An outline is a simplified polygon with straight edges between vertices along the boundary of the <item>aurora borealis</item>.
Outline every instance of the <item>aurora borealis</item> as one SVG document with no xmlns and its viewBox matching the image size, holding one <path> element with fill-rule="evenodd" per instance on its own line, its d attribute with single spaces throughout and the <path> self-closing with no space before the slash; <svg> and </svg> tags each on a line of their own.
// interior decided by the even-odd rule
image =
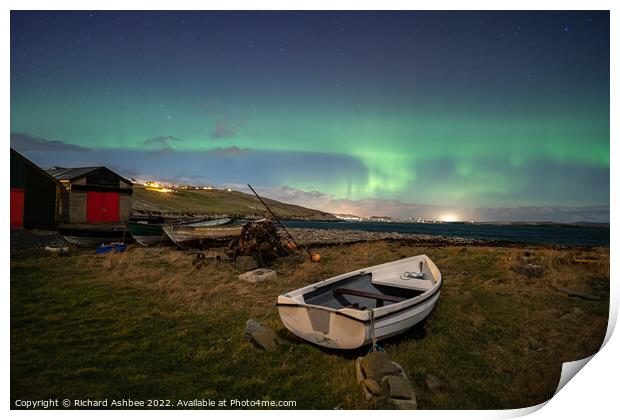
<svg viewBox="0 0 620 420">
<path fill-rule="evenodd" d="M 232 185 L 251 183 L 273 198 L 334 212 L 388 216 L 499 220 L 609 221 L 609 12 L 211 12 L 11 12 L 11 145 L 40 165 L 82 166 L 105 165 L 127 176 L 156 178 L 175 182 Z"/>
</svg>

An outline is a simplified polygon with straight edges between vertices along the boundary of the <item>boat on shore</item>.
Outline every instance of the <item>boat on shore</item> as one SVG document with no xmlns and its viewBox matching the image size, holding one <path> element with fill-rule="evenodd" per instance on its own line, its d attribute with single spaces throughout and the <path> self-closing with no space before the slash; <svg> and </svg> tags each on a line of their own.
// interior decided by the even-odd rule
<svg viewBox="0 0 620 420">
<path fill-rule="evenodd" d="M 190 226 L 188 225 L 167 225 L 162 228 L 166 235 L 179 247 L 185 249 L 202 249 L 212 243 L 221 243 L 240 238 L 243 232 L 245 224 L 231 224 Z"/>
<path fill-rule="evenodd" d="M 80 247 L 90 248 L 94 248 L 104 244 L 116 242 L 126 242 L 131 240 L 131 236 L 124 225 L 65 225 L 58 228 L 59 233 L 70 243 Z"/>
<path fill-rule="evenodd" d="M 131 235 L 136 241 L 139 244 L 146 247 L 161 245 L 169 241 L 162 228 L 163 224 L 143 222 L 141 221 L 127 221 L 127 227 Z"/>
<path fill-rule="evenodd" d="M 156 218 L 137 218 L 134 220 L 130 220 L 127 224 L 128 229 L 134 239 L 141 245 L 147 247 L 170 244 L 171 241 L 162 228 L 168 224 L 189 228 L 215 226 L 224 225 L 230 223 L 231 219 L 227 218 L 215 219 L 193 219 L 170 222 L 166 223 L 166 220 L 162 217 Z"/>
<path fill-rule="evenodd" d="M 442 280 L 441 273 L 431 259 L 425 255 L 421 255 L 349 272 L 278 296 L 277 304 L 280 317 L 286 328 L 299 337 L 320 346 L 337 349 L 354 349 L 372 343 L 374 337 L 379 340 L 400 334 L 422 321 L 431 313 L 439 297 Z"/>
</svg>

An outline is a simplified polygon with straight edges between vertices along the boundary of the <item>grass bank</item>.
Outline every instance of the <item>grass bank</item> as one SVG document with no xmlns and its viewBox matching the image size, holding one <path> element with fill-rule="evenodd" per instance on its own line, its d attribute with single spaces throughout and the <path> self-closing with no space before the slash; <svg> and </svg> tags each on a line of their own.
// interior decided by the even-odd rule
<svg viewBox="0 0 620 420">
<path fill-rule="evenodd" d="M 132 211 L 146 213 L 174 214 L 185 215 L 194 214 L 225 215 L 241 217 L 264 217 L 267 213 L 262 203 L 253 195 L 237 191 L 229 191 L 216 189 L 210 190 L 181 190 L 177 192 L 164 193 L 148 190 L 141 186 L 137 185 L 133 187 L 132 202 Z M 295 205 L 283 203 L 275 200 L 264 198 L 264 200 L 276 214 L 285 219 L 302 220 L 337 220 L 334 216 L 328 213 Z"/>
<path fill-rule="evenodd" d="M 436 309 L 424 324 L 382 343 L 389 356 L 403 367 L 413 382 L 420 409 L 488 409 L 525 407 L 549 399 L 559 380 L 561 363 L 590 355 L 600 348 L 608 322 L 609 250 L 605 248 L 588 251 L 481 247 L 426 247 L 383 241 L 320 249 L 322 261 L 318 264 L 281 259 L 275 266 L 279 280 L 263 285 L 243 284 L 229 265 L 215 262 L 200 266 L 192 266 L 192 257 L 172 249 L 146 249 L 133 246 L 124 254 L 101 256 L 82 251 L 69 257 L 31 256 L 11 259 L 11 399 L 82 398 L 192 399 L 196 398 L 297 400 L 297 408 L 374 408 L 366 404 L 354 379 L 353 364 L 367 349 L 350 352 L 328 351 L 297 339 L 282 326 L 274 310 L 266 322 L 285 341 L 276 353 L 266 353 L 241 337 L 247 318 L 261 318 L 278 294 L 343 272 L 422 253 L 428 254 L 442 271 L 445 283 Z M 433 394 L 424 387 L 425 375 L 434 374 L 446 383 L 444 390 Z M 562 286 L 603 297 L 593 302 L 569 296 L 553 287 Z M 532 273 L 522 268 L 529 263 L 541 267 L 543 271 Z M 577 264 L 574 257 L 601 261 L 593 264 Z"/>
</svg>

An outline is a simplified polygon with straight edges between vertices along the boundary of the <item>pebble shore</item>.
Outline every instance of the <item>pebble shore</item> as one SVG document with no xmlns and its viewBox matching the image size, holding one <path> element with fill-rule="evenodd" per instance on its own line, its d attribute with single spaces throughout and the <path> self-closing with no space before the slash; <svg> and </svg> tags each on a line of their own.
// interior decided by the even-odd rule
<svg viewBox="0 0 620 420">
<path fill-rule="evenodd" d="M 315 246 L 320 246 L 341 245 L 360 242 L 385 240 L 394 241 L 403 241 L 435 246 L 458 245 L 498 245 L 505 244 L 498 241 L 480 240 L 466 238 L 438 236 L 419 234 L 406 234 L 395 232 L 372 232 L 357 230 L 323 229 L 287 228 L 290 233 L 300 245 Z M 280 234 L 284 239 L 286 235 L 280 227 Z"/>
</svg>

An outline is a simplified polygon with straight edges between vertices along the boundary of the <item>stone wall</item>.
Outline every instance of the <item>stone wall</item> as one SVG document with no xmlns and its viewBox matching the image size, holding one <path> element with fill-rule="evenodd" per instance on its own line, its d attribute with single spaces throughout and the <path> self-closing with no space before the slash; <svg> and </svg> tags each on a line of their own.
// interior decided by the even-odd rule
<svg viewBox="0 0 620 420">
<path fill-rule="evenodd" d="M 131 209 L 131 195 L 126 193 L 119 193 L 119 214 L 120 222 L 128 221 L 130 215 Z"/>
<path fill-rule="evenodd" d="M 69 223 L 86 223 L 86 202 L 87 192 L 83 191 L 71 190 L 69 196 Z"/>
</svg>

